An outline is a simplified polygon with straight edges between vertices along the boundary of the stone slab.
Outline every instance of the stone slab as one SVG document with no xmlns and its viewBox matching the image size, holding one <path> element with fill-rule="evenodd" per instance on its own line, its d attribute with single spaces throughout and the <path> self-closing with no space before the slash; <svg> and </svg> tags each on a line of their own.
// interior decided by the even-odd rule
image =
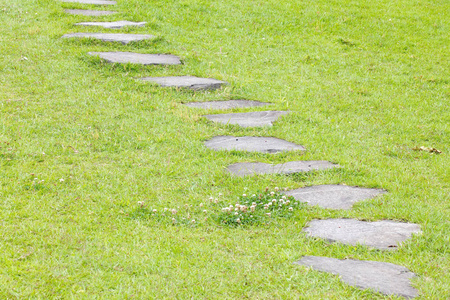
<svg viewBox="0 0 450 300">
<path fill-rule="evenodd" d="M 218 101 L 198 102 L 194 102 L 183 104 L 189 107 L 207 109 L 224 110 L 238 108 L 242 108 L 257 107 L 270 105 L 273 103 L 268 103 L 256 101 L 246 100 L 228 100 L 224 101 Z"/>
<path fill-rule="evenodd" d="M 119 29 L 128 26 L 140 27 L 144 26 L 147 22 L 135 22 L 127 21 L 121 20 L 123 21 L 105 22 L 85 22 L 77 23 L 74 25 L 83 26 L 96 26 L 111 29 Z"/>
<path fill-rule="evenodd" d="M 289 195 L 302 202 L 306 202 L 310 205 L 317 205 L 323 208 L 338 209 L 350 209 L 354 203 L 372 198 L 378 195 L 385 193 L 385 191 L 381 189 L 375 189 L 356 187 L 341 185 L 319 185 L 315 186 L 311 186 L 297 189 L 285 192 L 286 195 Z"/>
<path fill-rule="evenodd" d="M 256 137 L 246 136 L 242 137 L 226 136 L 217 136 L 205 142 L 205 145 L 209 148 L 215 150 L 233 150 L 246 151 L 266 153 L 276 153 L 280 152 L 298 150 L 303 151 L 307 150 L 303 146 L 292 143 L 281 139 L 270 137 Z"/>
<path fill-rule="evenodd" d="M 372 222 L 361 221 L 353 219 L 327 219 L 325 220 L 314 220 L 308 223 L 306 228 L 302 229 L 311 236 L 323 238 L 331 242 L 340 242 L 344 244 L 355 245 L 360 244 L 384 250 L 394 250 L 404 241 L 411 238 L 412 234 L 421 232 L 420 225 L 409 223 L 404 223 L 387 220 Z"/>
<path fill-rule="evenodd" d="M 255 112 L 239 113 L 221 114 L 207 115 L 203 116 L 209 120 L 217 123 L 238 125 L 242 127 L 253 127 L 272 126 L 273 124 L 280 116 L 288 114 L 288 111 L 257 111 Z"/>
<path fill-rule="evenodd" d="M 152 35 L 138 34 L 133 34 L 111 33 L 72 33 L 70 34 L 66 34 L 61 37 L 66 38 L 92 38 L 97 39 L 108 42 L 119 42 L 125 44 L 132 42 L 145 40 L 154 38 L 156 37 Z"/>
<path fill-rule="evenodd" d="M 92 10 L 74 9 L 65 9 L 65 12 L 71 14 L 75 15 L 94 16 L 98 16 L 111 15 L 116 13 L 118 12 L 112 11 L 106 11 Z"/>
<path fill-rule="evenodd" d="M 181 64 L 180 58 L 174 55 L 160 54 L 145 54 L 129 52 L 88 52 L 88 54 L 94 56 L 98 56 L 103 59 L 111 63 L 128 63 L 146 65 L 176 65 Z"/>
<path fill-rule="evenodd" d="M 415 274 L 405 267 L 390 263 L 371 261 L 365 261 L 349 259 L 343 260 L 325 257 L 306 256 L 295 263 L 311 267 L 316 270 L 331 273 L 335 275 L 339 275 L 341 280 L 350 285 L 362 289 L 370 289 L 388 295 L 396 295 L 410 299 L 418 296 L 418 291 L 411 286 L 410 279 L 416 276 Z"/>
<path fill-rule="evenodd" d="M 115 5 L 116 3 L 116 1 L 104 0 L 61 0 L 62 2 L 73 3 L 89 4 L 100 5 Z"/>
<path fill-rule="evenodd" d="M 153 82 L 158 84 L 163 87 L 189 88 L 193 90 L 213 90 L 221 88 L 224 85 L 228 84 L 227 82 L 214 79 L 210 78 L 201 78 L 193 76 L 174 76 L 170 77 L 148 77 L 140 78 L 140 80 Z"/>
<path fill-rule="evenodd" d="M 327 161 L 294 161 L 280 164 L 254 163 L 239 163 L 233 164 L 227 167 L 227 169 L 229 172 L 239 176 L 253 175 L 270 174 L 290 174 L 295 173 L 306 172 L 314 170 L 323 170 L 338 167 L 338 165 L 331 163 Z"/>
</svg>

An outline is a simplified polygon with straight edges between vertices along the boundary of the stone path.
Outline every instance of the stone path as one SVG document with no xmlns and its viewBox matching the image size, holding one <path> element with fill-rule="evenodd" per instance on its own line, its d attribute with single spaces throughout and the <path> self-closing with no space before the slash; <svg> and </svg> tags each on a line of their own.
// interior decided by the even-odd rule
<svg viewBox="0 0 450 300">
<path fill-rule="evenodd" d="M 238 113 L 223 114 L 207 115 L 203 116 L 211 121 L 223 124 L 232 124 L 238 125 L 242 127 L 253 127 L 268 126 L 272 126 L 273 122 L 277 120 L 281 116 L 289 113 L 285 111 L 256 111 L 258 112 Z"/>
<path fill-rule="evenodd" d="M 83 26 L 94 26 L 101 27 L 109 29 L 120 29 L 127 26 L 140 27 L 144 26 L 148 22 L 135 22 L 127 21 L 121 20 L 123 21 L 105 22 L 85 22 L 77 23 L 74 25 Z"/>
<path fill-rule="evenodd" d="M 314 170 L 324 170 L 334 168 L 339 166 L 327 161 L 293 161 L 288 163 L 278 164 L 257 163 L 236 163 L 226 167 L 229 172 L 239 176 L 255 175 L 270 174 L 288 174 L 304 172 L 308 172 Z"/>
<path fill-rule="evenodd" d="M 246 100 L 227 100 L 225 101 L 215 101 L 201 102 L 197 102 L 185 103 L 184 105 L 191 107 L 198 108 L 207 109 L 224 110 L 237 108 L 241 108 L 258 107 L 263 106 L 272 105 L 272 103 L 268 103 L 256 101 Z"/>
<path fill-rule="evenodd" d="M 74 9 L 65 9 L 65 12 L 71 14 L 75 15 L 94 16 L 98 16 L 111 15 L 116 13 L 118 12 L 112 11 L 106 11 L 92 10 Z"/>
<path fill-rule="evenodd" d="M 344 244 L 355 245 L 359 244 L 384 250 L 396 250 L 399 244 L 410 238 L 412 234 L 416 234 L 421 232 L 420 226 L 416 224 L 391 221 L 386 220 L 374 222 L 369 222 L 350 219 L 328 219 L 324 220 L 314 220 L 308 223 L 306 228 L 302 230 L 311 236 L 323 238 L 331 242 L 340 242 Z"/>
<path fill-rule="evenodd" d="M 173 76 L 169 77 L 148 77 L 140 78 L 140 80 L 145 81 L 153 82 L 163 87 L 167 87 L 186 88 L 198 91 L 201 90 L 213 90 L 221 88 L 223 85 L 227 85 L 227 82 L 214 79 L 210 78 L 202 78 L 191 76 Z"/>
<path fill-rule="evenodd" d="M 365 261 L 349 259 L 345 260 L 324 257 L 306 256 L 295 263 L 311 267 L 316 270 L 327 272 L 340 276 L 341 280 L 352 286 L 363 289 L 372 289 L 378 292 L 388 295 L 395 295 L 407 298 L 415 298 L 418 294 L 417 290 L 411 286 L 410 279 L 416 275 L 408 269 L 404 267 L 389 263 L 372 261 Z"/>
<path fill-rule="evenodd" d="M 112 33 L 72 33 L 70 34 L 66 34 L 61 37 L 64 38 L 92 38 L 108 42 L 119 42 L 123 44 L 127 44 L 127 43 L 145 40 L 152 39 L 156 37 L 152 35 L 142 34 L 134 34 Z"/>
<path fill-rule="evenodd" d="M 88 52 L 88 54 L 94 56 L 98 56 L 103 59 L 111 63 L 128 63 L 146 65 L 176 65 L 181 64 L 180 58 L 174 55 L 160 54 L 145 54 L 129 52 Z"/>
<path fill-rule="evenodd" d="M 410 284 L 410 278 L 414 277 L 413 273 L 403 267 L 388 263 L 370 261 L 340 260 L 332 258 L 307 256 L 295 263 L 312 267 L 317 270 L 340 275 L 343 281 L 360 288 L 370 288 L 388 295 L 395 295 L 411 298 L 417 296 L 417 292 Z M 397 249 L 398 245 L 414 235 L 421 232 L 419 225 L 385 220 L 374 222 L 359 221 L 354 219 L 311 220 L 303 231 L 314 237 L 318 237 L 351 245 L 360 244 L 381 249 Z M 372 198 L 386 191 L 379 189 L 371 189 L 341 185 L 318 185 L 292 190 L 284 193 L 311 205 L 318 205 L 324 208 L 339 209 L 350 209 L 354 203 Z M 213 150 L 228 150 L 249 151 L 265 153 L 276 153 L 286 151 L 305 151 L 304 147 L 278 138 L 247 136 L 240 137 L 228 136 L 217 136 L 205 142 L 205 146 Z M 292 161 L 279 164 L 256 163 L 236 163 L 227 167 L 227 171 L 238 176 L 272 174 L 288 174 L 340 167 L 327 161 Z M 111 63 L 129 63 L 147 65 L 176 65 L 181 64 L 180 58 L 174 55 L 160 54 L 145 54 L 129 52 L 88 52 L 89 55 L 97 56 Z M 289 112 L 283 111 L 257 111 L 255 112 L 204 115 L 211 121 L 226 124 L 236 124 L 244 127 L 263 126 L 271 126 L 279 117 Z M 168 77 L 146 77 L 139 80 L 152 82 L 164 87 L 188 88 L 196 91 L 203 90 L 216 90 L 229 83 L 211 78 L 202 78 L 191 76 L 170 76 Z M 85 33 L 64 34 L 63 38 L 92 38 L 126 44 L 130 42 L 155 38 L 151 35 L 136 34 Z M 196 102 L 184 104 L 190 107 L 221 110 L 265 106 L 271 103 L 243 100 L 229 100 L 223 101 Z M 114 21 L 116 22 L 84 22 L 75 24 L 82 26 L 98 26 L 110 29 L 119 29 L 125 26 L 144 26 L 147 22 Z M 89 16 L 102 16 L 117 13 L 112 11 L 102 11 L 71 9 L 66 9 L 66 13 Z M 117 1 L 103 0 L 60 0 L 64 2 L 74 2 L 86 4 L 114 5 Z"/>
<path fill-rule="evenodd" d="M 242 137 L 226 136 L 220 136 L 212 138 L 211 140 L 205 142 L 205 145 L 209 148 L 215 150 L 233 150 L 246 151 L 266 153 L 276 153 L 280 152 L 297 150 L 302 151 L 306 150 L 303 146 L 292 143 L 281 139 L 270 137 L 258 137 L 246 136 Z"/>
<path fill-rule="evenodd" d="M 323 208 L 338 209 L 351 209 L 352 205 L 356 202 L 369 199 L 381 194 L 385 193 L 385 191 L 380 189 L 374 189 L 355 187 L 340 185 L 319 185 L 317 186 L 311 186 L 297 189 L 286 192 L 285 194 L 292 196 L 299 201 L 308 203 L 310 205 L 317 205 Z"/>
<path fill-rule="evenodd" d="M 116 1 L 106 0 L 61 0 L 62 2 L 73 3 L 89 4 L 100 5 L 115 5 L 116 3 Z"/>
</svg>

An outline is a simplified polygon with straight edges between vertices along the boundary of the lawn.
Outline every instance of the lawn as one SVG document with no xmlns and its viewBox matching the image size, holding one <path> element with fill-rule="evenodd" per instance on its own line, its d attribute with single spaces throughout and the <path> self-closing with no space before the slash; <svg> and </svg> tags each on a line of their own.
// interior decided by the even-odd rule
<svg viewBox="0 0 450 300">
<path fill-rule="evenodd" d="M 411 283 L 419 292 L 419 299 L 450 299 L 450 42 L 450 3 L 445 0 L 336 1 L 326 0 L 247 1 L 227 0 L 118 0 L 114 8 L 46 0 L 0 0 L 0 273 L 0 299 L 398 299 L 368 290 L 361 290 L 341 282 L 338 277 L 293 264 L 306 255 L 380 261 L 402 265 L 418 275 Z M 347 211 L 304 206 L 281 218 L 268 218 L 257 224 L 230 226 L 218 221 L 224 207 L 235 203 L 242 194 L 257 194 L 264 190 L 291 189 L 320 184 L 338 184 L 386 189 L 386 195 L 359 203 Z M 301 230 L 310 220 L 340 217 L 364 220 L 396 220 L 420 224 L 423 233 L 408 240 L 396 251 L 381 251 L 362 246 L 348 246 L 307 237 Z M 244 99 L 275 103 L 270 109 L 291 111 L 271 127 L 249 128 L 211 123 L 201 115 L 224 112 L 186 107 L 183 102 Z M 236 151 L 214 151 L 204 147 L 204 141 L 220 135 L 241 136 L 272 136 L 305 146 L 308 151 L 265 154 Z M 282 163 L 297 160 L 326 160 L 341 165 L 338 169 L 290 175 L 232 176 L 224 168 L 236 162 Z M 169 53 L 182 57 L 182 66 L 145 66 L 110 64 L 86 54 L 91 51 L 132 51 L 142 53 Z M 229 81 L 229 85 L 217 91 L 201 92 L 161 88 L 136 77 L 191 75 Z M 74 32 L 118 32 L 155 34 L 155 39 L 126 45 L 89 40 L 60 39 L 63 34 Z M 147 21 L 144 27 L 115 30 L 74 26 L 79 21 Z M 90 17 L 65 14 L 67 8 L 109 9 L 119 12 L 110 16 Z M 268 110 L 264 108 L 235 109 L 231 112 Z M 172 219 L 171 210 L 177 210 L 175 223 Z M 436 149 L 443 153 L 430 152 L 426 149 Z"/>
</svg>

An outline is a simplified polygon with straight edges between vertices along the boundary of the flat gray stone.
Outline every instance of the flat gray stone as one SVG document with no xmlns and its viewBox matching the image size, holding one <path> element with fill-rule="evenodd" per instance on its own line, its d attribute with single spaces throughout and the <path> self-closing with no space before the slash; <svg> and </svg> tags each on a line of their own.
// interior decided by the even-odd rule
<svg viewBox="0 0 450 300">
<path fill-rule="evenodd" d="M 219 101 L 197 102 L 183 104 L 190 107 L 206 109 L 224 110 L 228 109 L 241 108 L 255 107 L 271 105 L 273 103 L 268 103 L 256 101 L 244 100 L 228 100 L 226 101 Z"/>
<path fill-rule="evenodd" d="M 146 65 L 176 65 L 181 64 L 180 58 L 174 55 L 160 54 L 145 54 L 129 52 L 88 52 L 88 54 L 94 56 L 98 56 L 103 59 L 111 63 L 128 63 Z"/>
<path fill-rule="evenodd" d="M 339 209 L 351 209 L 352 205 L 356 202 L 369 199 L 386 192 L 381 189 L 376 189 L 364 188 L 341 185 L 319 185 L 317 186 L 311 186 L 297 189 L 285 192 L 286 195 L 289 195 L 302 202 L 306 202 L 310 205 L 317 205 L 324 208 Z"/>
<path fill-rule="evenodd" d="M 365 261 L 349 259 L 343 260 L 325 257 L 305 256 L 301 260 L 296 262 L 298 264 L 311 267 L 316 270 L 331 273 L 335 275 L 340 275 L 340 279 L 350 285 L 362 289 L 370 289 L 388 295 L 395 295 L 407 298 L 413 298 L 418 296 L 418 291 L 411 286 L 410 279 L 416 276 L 415 274 L 405 267 L 390 263 L 371 261 Z"/>
<path fill-rule="evenodd" d="M 112 11 L 106 11 L 92 10 L 74 9 L 66 9 L 65 12 L 71 14 L 75 15 L 94 16 L 98 16 L 111 15 L 116 13 L 118 12 Z"/>
<path fill-rule="evenodd" d="M 239 113 L 221 114 L 207 115 L 203 116 L 211 121 L 224 124 L 233 124 L 238 125 L 242 127 L 253 127 L 268 126 L 272 126 L 273 122 L 277 120 L 281 116 L 289 113 L 286 111 L 256 111 L 258 112 Z"/>
<path fill-rule="evenodd" d="M 73 3 L 89 4 L 100 5 L 115 5 L 116 3 L 116 1 L 104 0 L 61 0 L 62 2 Z"/>
<path fill-rule="evenodd" d="M 397 249 L 400 243 L 410 238 L 412 234 L 421 232 L 420 225 L 409 223 L 404 223 L 387 220 L 372 222 L 361 221 L 353 219 L 327 219 L 325 220 L 314 220 L 308 223 L 308 227 L 304 228 L 303 231 L 309 233 L 309 236 L 318 237 L 325 239 L 331 242 L 340 242 L 344 244 L 356 245 L 360 244 L 384 250 L 391 249 Z"/>
<path fill-rule="evenodd" d="M 228 84 L 227 82 L 214 79 L 210 78 L 202 78 L 191 76 L 174 76 L 170 77 L 148 77 L 140 78 L 140 80 L 153 82 L 158 84 L 163 87 L 188 88 L 194 90 L 213 90 L 221 88 L 224 85 Z"/>
<path fill-rule="evenodd" d="M 256 137 L 246 136 L 242 137 L 226 136 L 219 136 L 205 142 L 205 145 L 209 148 L 215 150 L 231 150 L 248 151 L 266 153 L 276 153 L 280 152 L 298 150 L 303 151 L 307 150 L 303 146 L 292 143 L 281 139 L 270 137 Z"/>
<path fill-rule="evenodd" d="M 227 167 L 227 169 L 229 172 L 239 176 L 253 175 L 260 174 L 290 174 L 295 173 L 306 172 L 314 170 L 323 170 L 338 167 L 338 165 L 333 164 L 327 161 L 294 161 L 280 164 L 252 163 L 239 163 L 233 164 Z"/>
<path fill-rule="evenodd" d="M 156 37 L 152 35 L 138 34 L 133 34 L 111 33 L 72 33 L 70 34 L 66 34 L 61 37 L 64 38 L 91 38 L 98 39 L 103 41 L 112 42 L 119 42 L 123 44 L 126 44 L 131 42 L 145 40 L 154 38 Z"/>
<path fill-rule="evenodd" d="M 123 21 L 105 22 L 85 22 L 77 23 L 74 25 L 83 26 L 97 26 L 110 29 L 119 29 L 127 26 L 131 26 L 140 27 L 144 26 L 147 22 L 137 22 L 125 21 L 121 20 Z"/>
</svg>

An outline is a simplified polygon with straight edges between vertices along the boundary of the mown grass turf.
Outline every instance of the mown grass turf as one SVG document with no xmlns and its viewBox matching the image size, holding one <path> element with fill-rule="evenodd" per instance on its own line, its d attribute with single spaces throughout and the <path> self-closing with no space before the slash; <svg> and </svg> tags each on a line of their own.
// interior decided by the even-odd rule
<svg viewBox="0 0 450 300">
<path fill-rule="evenodd" d="M 449 94 L 449 2 L 444 0 L 430 1 L 397 0 L 391 1 L 204 1 L 198 0 L 170 1 L 118 0 L 117 7 L 100 7 L 47 0 L 0 0 L 0 113 L 0 299 L 88 298 L 113 299 L 135 298 L 276 299 L 387 299 L 391 297 L 350 287 L 334 276 L 291 264 L 305 255 L 385 261 L 405 266 L 419 276 L 412 281 L 423 299 L 449 299 L 450 243 Z M 387 189 L 387 195 L 355 205 L 351 211 L 336 211 L 309 207 L 295 213 L 293 218 L 262 226 L 231 228 L 214 223 L 214 207 L 208 199 L 212 196 L 225 205 L 234 204 L 239 195 L 277 187 L 296 188 L 309 185 L 337 183 Z M 300 231 L 310 219 L 333 217 L 350 217 L 369 220 L 393 219 L 419 223 L 424 231 L 394 252 L 332 244 L 305 237 Z M 200 117 L 207 112 L 182 106 L 182 102 L 245 99 L 274 102 L 274 109 L 292 111 L 271 128 L 243 128 L 213 124 Z M 306 154 L 294 152 L 273 155 L 238 152 L 215 152 L 205 148 L 202 142 L 216 135 L 242 135 L 273 136 L 306 146 Z M 279 163 L 293 160 L 328 160 L 340 165 L 341 169 L 288 176 L 273 175 L 239 178 L 228 175 L 223 168 L 232 163 L 252 161 Z M 162 89 L 134 78 L 167 75 L 192 75 L 227 80 L 231 85 L 217 92 L 199 93 Z M 184 65 L 167 67 L 107 64 L 85 53 L 111 50 L 174 54 L 182 57 Z M 155 40 L 125 45 L 88 40 L 62 40 L 61 35 L 72 32 L 114 32 L 147 33 L 159 36 Z M 182 214 L 193 213 L 196 224 L 174 226 L 162 219 L 133 217 L 140 200 L 151 209 L 175 208 Z M 111 20 L 148 21 L 148 26 L 117 31 L 74 26 L 78 21 Z M 115 9 L 120 13 L 101 17 L 74 16 L 63 13 L 63 8 Z M 443 154 L 414 151 L 413 147 L 435 147 Z M 242 112 L 256 109 L 235 109 Z"/>
</svg>

